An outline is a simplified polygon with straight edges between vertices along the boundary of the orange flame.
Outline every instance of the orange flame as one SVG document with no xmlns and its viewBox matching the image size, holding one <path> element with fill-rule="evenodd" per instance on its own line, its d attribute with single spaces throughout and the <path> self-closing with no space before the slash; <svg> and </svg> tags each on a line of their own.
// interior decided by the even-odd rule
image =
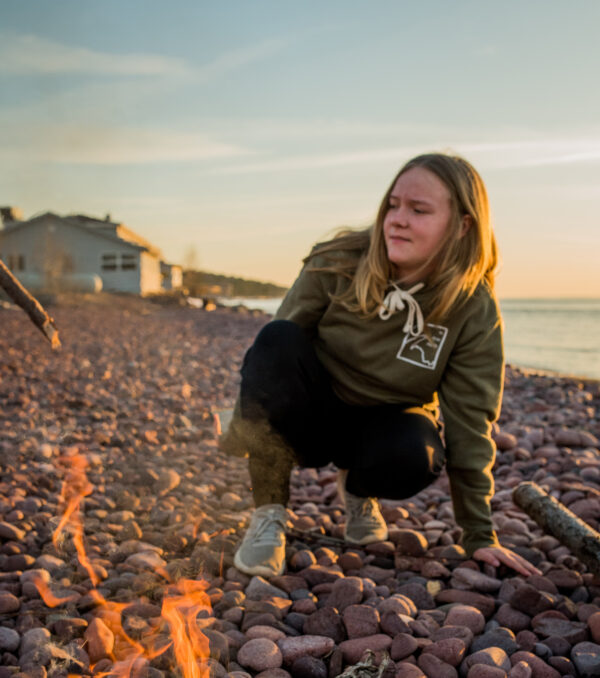
<svg viewBox="0 0 600 678">
<path fill-rule="evenodd" d="M 99 608 L 98 615 L 116 637 L 126 641 L 130 647 L 138 652 L 140 656 L 144 654 L 144 649 L 142 645 L 133 639 L 127 634 L 122 625 L 122 614 L 125 609 L 131 605 L 131 603 L 119 603 L 106 600 L 97 590 L 93 589 L 90 593 L 93 600 L 98 604 Z"/>
<path fill-rule="evenodd" d="M 84 533 L 82 523 L 77 523 L 74 528 L 73 535 L 73 541 L 78 555 L 79 561 L 82 566 L 87 572 L 94 587 L 98 585 L 100 579 L 93 567 L 87 556 L 83 540 Z"/>
<path fill-rule="evenodd" d="M 208 668 L 199 666 L 198 659 L 208 658 L 209 652 L 208 640 L 198 627 L 196 617 L 200 611 L 210 610 L 210 601 L 206 593 L 206 582 L 191 580 L 181 580 L 163 601 L 162 608 L 162 616 L 167 620 L 172 634 L 174 654 L 185 678 L 207 678 L 209 674 Z"/>
<path fill-rule="evenodd" d="M 153 623 L 141 641 L 137 641 L 130 637 L 123 627 L 122 614 L 132 603 L 116 603 L 107 601 L 95 590 L 90 593 L 99 607 L 98 614 L 106 625 L 121 642 L 116 644 L 113 653 L 113 668 L 106 674 L 114 678 L 134 678 L 141 662 L 149 662 L 162 654 L 172 646 L 176 662 L 180 668 L 183 678 L 208 678 L 209 671 L 203 662 L 209 654 L 208 640 L 201 630 L 196 618 L 200 611 L 211 611 L 209 596 L 205 593 L 207 586 L 206 581 L 182 580 L 168 587 L 162 604 L 161 617 Z M 168 625 L 171 638 L 166 644 L 160 644 L 159 640 L 164 629 L 164 621 Z"/>
<path fill-rule="evenodd" d="M 145 665 L 172 647 L 174 656 L 183 678 L 208 678 L 209 670 L 205 661 L 209 654 L 209 643 L 196 616 L 202 611 L 211 611 L 210 599 L 206 593 L 208 586 L 206 581 L 182 580 L 173 584 L 165 567 L 155 570 L 168 584 L 163 598 L 160 618 L 147 621 L 148 627 L 140 640 L 132 639 L 123 626 L 123 612 L 133 603 L 119 603 L 107 601 L 96 588 L 99 582 L 99 578 L 86 554 L 81 506 L 83 499 L 92 493 L 93 487 L 86 476 L 87 460 L 74 449 L 58 460 L 66 472 L 61 496 L 66 506 L 64 513 L 53 535 L 53 543 L 57 546 L 61 533 L 68 529 L 73 541 L 80 564 L 85 568 L 94 588 L 89 592 L 97 607 L 97 614 L 114 635 L 115 643 L 111 656 L 113 665 L 110 671 L 96 674 L 97 678 L 136 678 Z M 78 596 L 59 598 L 54 596 L 45 582 L 37 578 L 33 580 L 45 603 L 50 607 L 68 602 Z M 165 643 L 166 626 L 171 638 Z"/>
<path fill-rule="evenodd" d="M 31 583 L 33 583 L 46 606 L 53 608 L 78 599 L 80 595 L 74 594 L 61 598 L 54 595 L 49 586 L 37 573 L 31 576 Z"/>
<path fill-rule="evenodd" d="M 71 453 L 59 458 L 59 464 L 66 468 L 66 475 L 61 494 L 62 500 L 68 504 L 52 538 L 53 544 L 57 547 L 61 533 L 68 527 L 70 531 L 80 562 L 87 572 L 94 587 L 98 586 L 99 578 L 87 557 L 83 541 L 84 531 L 81 516 L 81 504 L 84 498 L 90 495 L 93 488 L 86 475 L 87 459 L 82 455 L 77 453 L 77 448 L 72 448 Z"/>
</svg>

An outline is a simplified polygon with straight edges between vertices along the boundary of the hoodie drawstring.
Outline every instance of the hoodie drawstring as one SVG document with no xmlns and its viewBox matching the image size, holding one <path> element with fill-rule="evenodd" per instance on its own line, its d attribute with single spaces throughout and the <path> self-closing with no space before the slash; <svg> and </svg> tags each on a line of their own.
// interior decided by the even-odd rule
<svg viewBox="0 0 600 678">
<path fill-rule="evenodd" d="M 424 283 L 420 282 L 415 285 L 408 290 L 401 289 L 396 283 L 392 283 L 393 290 L 388 292 L 378 310 L 379 317 L 383 320 L 388 320 L 396 311 L 400 311 L 404 309 L 406 304 L 408 307 L 408 316 L 403 331 L 413 336 L 418 336 L 423 332 L 424 326 L 424 321 L 422 312 L 418 303 L 411 295 L 424 287 Z"/>
</svg>

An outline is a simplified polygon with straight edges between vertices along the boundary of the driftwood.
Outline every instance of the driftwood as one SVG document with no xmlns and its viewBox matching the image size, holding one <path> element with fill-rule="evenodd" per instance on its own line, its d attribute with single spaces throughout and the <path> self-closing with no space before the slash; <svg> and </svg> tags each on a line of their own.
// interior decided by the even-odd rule
<svg viewBox="0 0 600 678">
<path fill-rule="evenodd" d="M 519 484 L 513 491 L 513 501 L 525 512 L 546 532 L 551 534 L 572 551 L 579 560 L 587 565 L 590 570 L 596 574 L 600 574 L 600 533 L 592 528 L 560 502 L 546 493 L 543 489 L 533 482 L 525 482 Z"/>
<path fill-rule="evenodd" d="M 0 286 L 5 290 L 9 297 L 27 313 L 32 321 L 41 331 L 51 344 L 53 349 L 58 349 L 60 346 L 60 342 L 57 329 L 52 318 L 47 313 L 41 305 L 21 284 L 0 259 Z"/>
<path fill-rule="evenodd" d="M 363 655 L 364 659 L 362 659 L 357 663 L 345 669 L 343 673 L 339 674 L 338 678 L 381 678 L 391 664 L 390 656 L 385 651 L 379 665 L 375 662 L 375 653 L 371 650 L 366 650 Z"/>
</svg>

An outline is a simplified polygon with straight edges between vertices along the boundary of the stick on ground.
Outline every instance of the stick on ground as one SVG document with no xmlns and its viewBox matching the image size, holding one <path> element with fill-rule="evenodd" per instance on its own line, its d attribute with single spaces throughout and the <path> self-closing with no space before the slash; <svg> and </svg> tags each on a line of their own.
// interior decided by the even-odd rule
<svg viewBox="0 0 600 678">
<path fill-rule="evenodd" d="M 546 532 L 551 534 L 559 540 L 563 545 L 567 546 L 578 559 L 587 565 L 590 570 L 596 574 L 600 574 L 600 534 L 571 511 L 563 504 L 548 494 L 534 482 L 522 482 L 513 491 L 513 501 L 524 511 Z"/>
<path fill-rule="evenodd" d="M 60 342 L 57 329 L 52 318 L 47 313 L 34 296 L 29 293 L 0 259 L 0 285 L 11 299 L 27 313 L 32 321 L 40 330 L 49 341 L 53 349 L 60 349 Z"/>
</svg>

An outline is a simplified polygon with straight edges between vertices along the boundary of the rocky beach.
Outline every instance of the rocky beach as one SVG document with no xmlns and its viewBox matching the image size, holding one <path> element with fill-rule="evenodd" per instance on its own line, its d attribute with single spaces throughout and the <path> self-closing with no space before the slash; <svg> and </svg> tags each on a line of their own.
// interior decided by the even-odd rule
<svg viewBox="0 0 600 678">
<path fill-rule="evenodd" d="M 507 368 L 502 414 L 493 432 L 498 449 L 495 470 L 494 521 L 501 541 L 534 563 L 543 573 L 526 578 L 461 557 L 446 476 L 417 496 L 401 502 L 381 501 L 390 528 L 389 541 L 358 548 L 342 542 L 344 514 L 337 492 L 335 468 L 297 469 L 293 472 L 286 574 L 269 580 L 244 575 L 233 567 L 233 555 L 253 509 L 246 460 L 224 456 L 217 448 L 213 411 L 234 404 L 242 355 L 268 316 L 231 309 L 200 310 L 117 296 L 100 304 L 81 297 L 51 308 L 64 348 L 54 353 L 20 309 L 0 307 L 0 678 L 60 678 L 77 675 L 161 678 L 165 676 L 233 678 L 362 678 L 551 678 L 600 676 L 600 577 L 512 503 L 512 490 L 523 481 L 534 481 L 596 530 L 600 525 L 600 383 Z"/>
</svg>

